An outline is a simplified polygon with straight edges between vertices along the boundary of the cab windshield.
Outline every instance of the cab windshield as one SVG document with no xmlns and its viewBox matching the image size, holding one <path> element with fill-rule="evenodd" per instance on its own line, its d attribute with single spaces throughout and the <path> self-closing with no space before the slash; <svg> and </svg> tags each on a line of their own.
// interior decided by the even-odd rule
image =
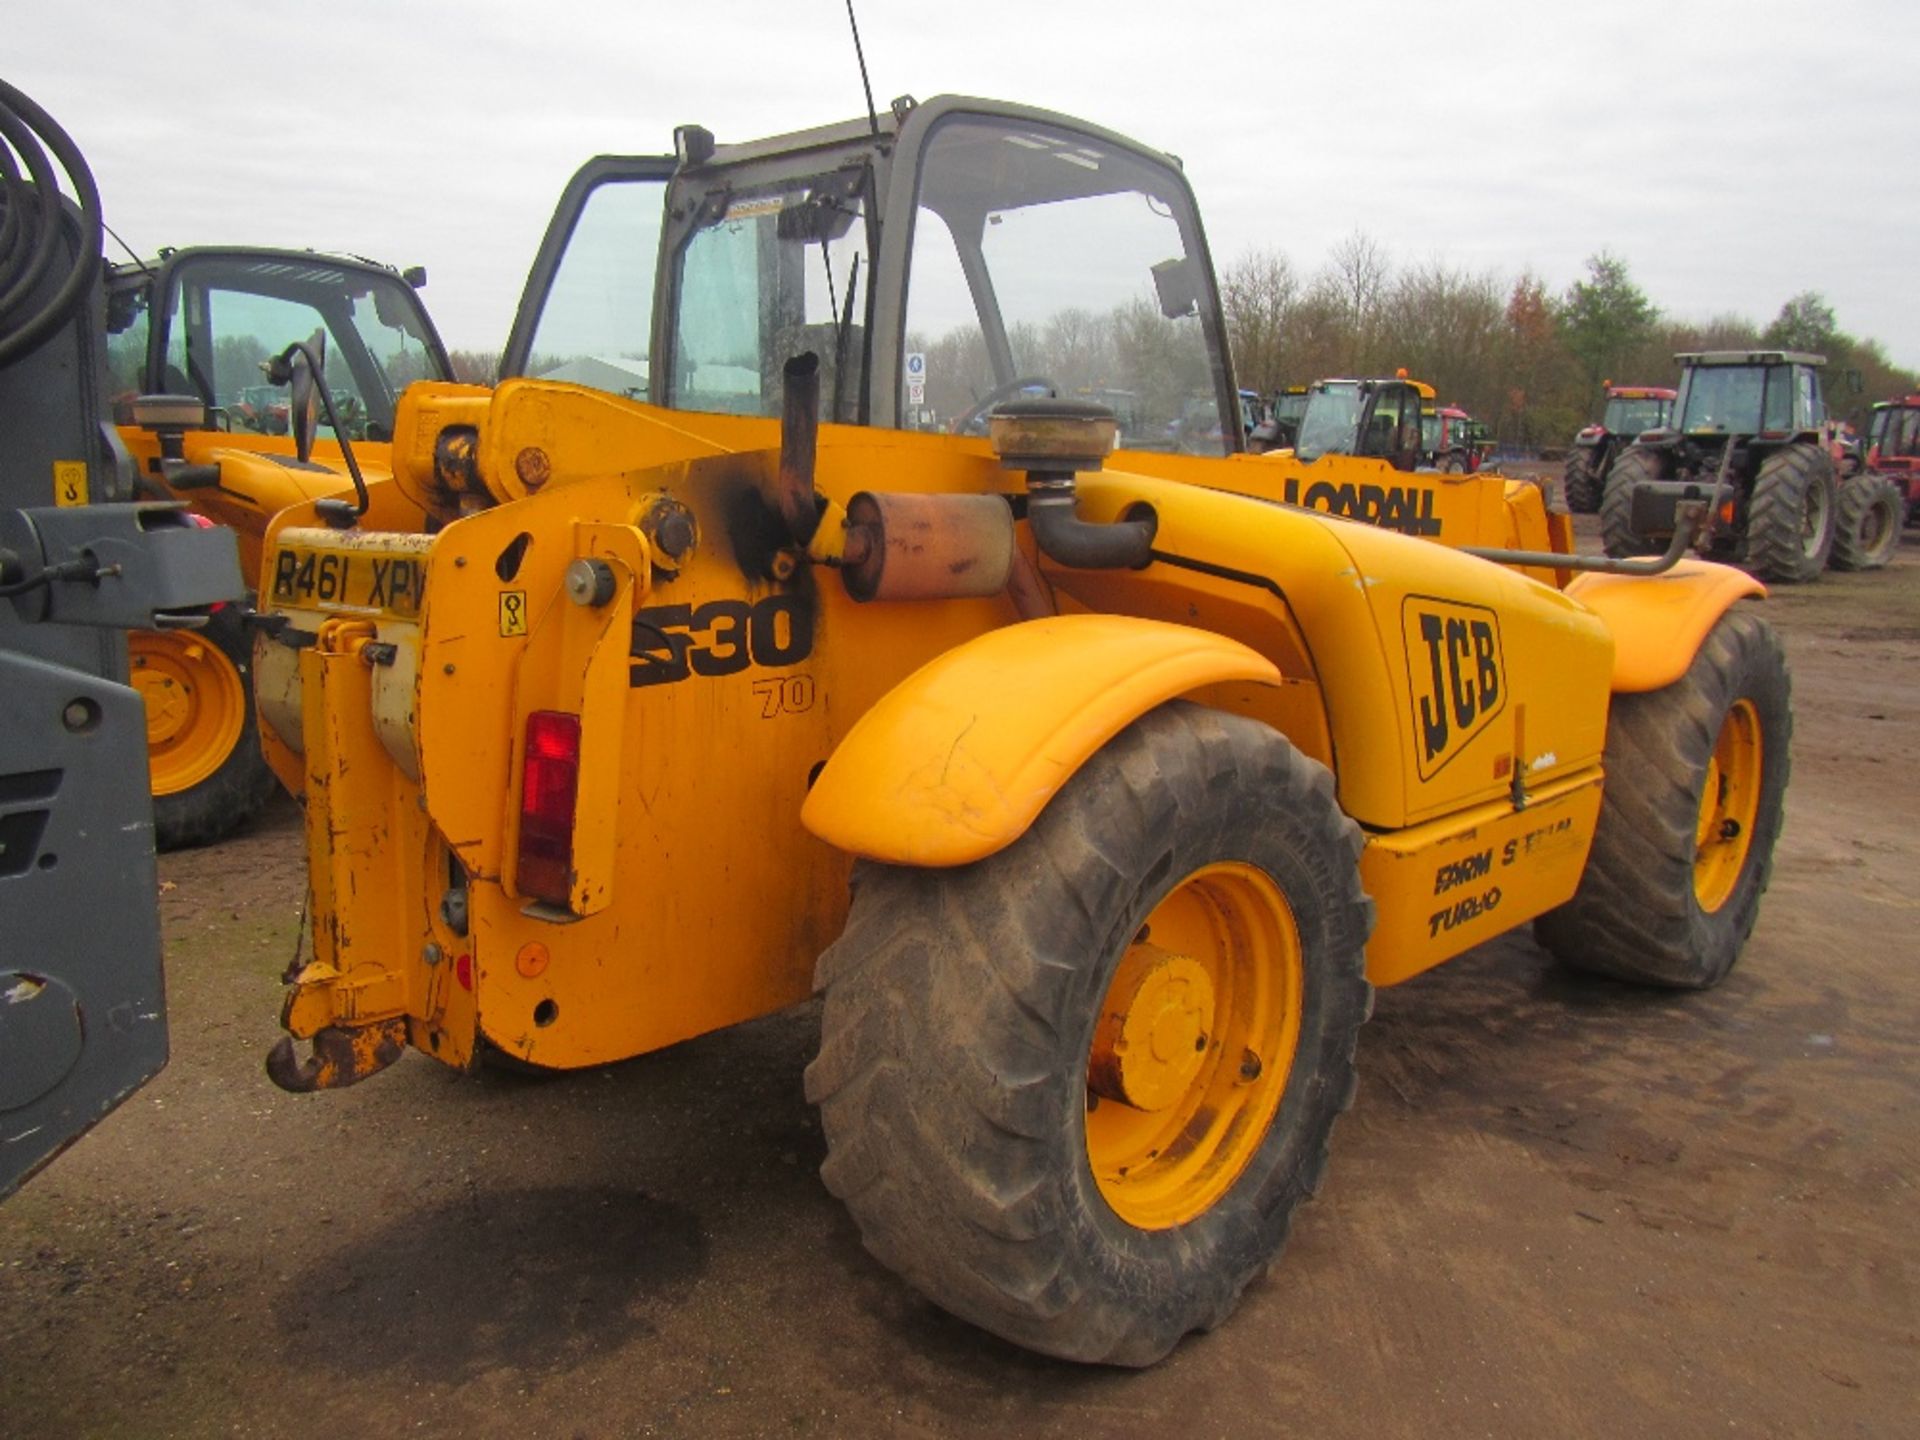
<svg viewBox="0 0 1920 1440">
<path fill-rule="evenodd" d="M 1795 429 L 1795 379 L 1793 366 L 1783 365 L 1698 365 L 1685 372 L 1678 403 L 1681 416 L 1679 428 L 1685 432 L 1741 435 Z M 1803 408 L 1812 411 L 1811 379 L 1803 383 L 1808 392 Z"/>
<path fill-rule="evenodd" d="M 923 147 L 908 273 L 899 412 L 906 428 L 981 433 L 993 406 L 1022 394 L 1045 393 L 1092 399 L 1119 391 L 1130 397 L 1120 437 L 1122 447 L 1218 454 L 1241 448 L 1231 395 L 1225 395 L 1218 337 L 1209 334 L 1216 306 L 1197 221 L 1184 183 L 1170 165 L 1085 134 L 1015 119 L 959 114 L 940 122 Z"/>
<path fill-rule="evenodd" d="M 318 331 L 325 339 L 325 381 L 342 427 L 355 439 L 390 440 L 397 396 L 410 382 L 451 378 L 414 290 L 400 275 L 333 264 L 320 257 L 213 255 L 182 258 L 173 270 L 164 312 L 160 373 L 145 380 L 168 393 L 194 395 L 223 413 L 230 429 L 283 434 L 287 427 L 287 390 L 266 384 L 263 364 L 295 341 L 308 341 Z M 128 299 L 121 312 L 133 317 L 145 308 Z M 137 320 L 126 333 L 144 328 Z"/>
<path fill-rule="evenodd" d="M 1878 450 L 1883 457 L 1907 457 L 1920 456 L 1920 406 L 1887 406 L 1875 408 L 1871 422 L 1870 445 Z"/>
<path fill-rule="evenodd" d="M 1311 461 L 1325 454 L 1351 455 L 1355 453 L 1362 399 L 1359 386 L 1355 383 L 1315 385 L 1309 392 L 1295 447 L 1296 454 L 1301 460 Z"/>
<path fill-rule="evenodd" d="M 1640 398 L 1614 397 L 1608 401 L 1603 426 L 1609 433 L 1627 436 L 1637 436 L 1645 431 L 1658 428 L 1668 423 L 1668 402 L 1658 398 Z"/>
</svg>

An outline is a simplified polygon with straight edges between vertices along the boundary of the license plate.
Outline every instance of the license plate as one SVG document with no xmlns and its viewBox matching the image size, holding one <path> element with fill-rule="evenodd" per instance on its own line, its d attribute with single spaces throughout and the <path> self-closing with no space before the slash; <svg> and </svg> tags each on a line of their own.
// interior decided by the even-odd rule
<svg viewBox="0 0 1920 1440">
<path fill-rule="evenodd" d="M 291 608 L 321 609 L 402 619 L 417 618 L 427 568 L 423 555 L 356 549 L 319 548 L 300 545 L 284 545 L 276 551 L 270 595 L 275 604 Z"/>
</svg>

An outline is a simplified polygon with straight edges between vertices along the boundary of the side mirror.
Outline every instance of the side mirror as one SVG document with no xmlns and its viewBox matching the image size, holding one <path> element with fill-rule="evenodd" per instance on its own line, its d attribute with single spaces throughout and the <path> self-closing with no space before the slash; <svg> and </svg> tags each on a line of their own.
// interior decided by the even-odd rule
<svg viewBox="0 0 1920 1440">
<path fill-rule="evenodd" d="M 303 347 L 294 349 L 289 359 L 290 423 L 296 447 L 296 458 L 303 464 L 310 461 L 319 421 L 319 388 L 324 376 L 326 337 L 324 329 L 317 329 Z M 309 353 L 318 370 L 309 364 Z"/>
<path fill-rule="evenodd" d="M 1161 312 L 1168 319 L 1184 318 L 1197 313 L 1201 286 L 1195 264 L 1190 257 L 1180 257 L 1160 262 L 1150 268 Z"/>
<path fill-rule="evenodd" d="M 1849 393 L 1857 395 L 1863 393 L 1865 388 L 1862 372 L 1856 368 L 1850 368 L 1845 371 L 1846 381 Z"/>
</svg>

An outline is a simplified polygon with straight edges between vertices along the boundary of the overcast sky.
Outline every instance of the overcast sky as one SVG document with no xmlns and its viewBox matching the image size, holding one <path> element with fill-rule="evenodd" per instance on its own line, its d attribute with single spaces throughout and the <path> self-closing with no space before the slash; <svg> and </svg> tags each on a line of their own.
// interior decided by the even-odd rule
<svg viewBox="0 0 1920 1440">
<path fill-rule="evenodd" d="M 1433 259 L 1510 278 L 1528 268 L 1561 292 L 1596 250 L 1611 249 L 1666 314 L 1691 320 L 1731 311 L 1764 323 L 1796 292 L 1821 291 L 1848 333 L 1880 339 L 1898 365 L 1920 371 L 1920 186 L 1912 150 L 1920 125 L 1920 4 L 1912 0 L 1675 0 L 1582 7 L 1541 0 L 1224 4 L 856 0 L 876 99 L 955 92 L 1024 101 L 1095 121 L 1183 157 L 1221 267 L 1253 247 L 1278 247 L 1310 273 L 1342 237 L 1360 229 L 1402 263 Z M 313 6 L 186 0 L 10 4 L 0 73 L 51 111 L 90 157 L 111 224 L 137 251 L 208 242 L 335 248 L 430 270 L 426 298 L 451 348 L 499 349 L 540 233 L 567 176 L 593 153 L 667 151 L 674 123 L 697 121 L 728 142 L 851 117 L 865 108 L 842 0 L 704 0 L 696 5 L 584 0 L 326 0 Z"/>
</svg>

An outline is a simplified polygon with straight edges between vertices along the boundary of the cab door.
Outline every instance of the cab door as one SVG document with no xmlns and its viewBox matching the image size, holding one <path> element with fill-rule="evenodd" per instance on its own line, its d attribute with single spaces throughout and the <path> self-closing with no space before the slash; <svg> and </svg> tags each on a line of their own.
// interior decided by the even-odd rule
<svg viewBox="0 0 1920 1440">
<path fill-rule="evenodd" d="M 587 163 L 567 185 L 537 252 L 501 362 L 500 376 L 559 379 L 633 399 L 655 399 L 651 369 L 656 284 L 666 190 L 677 163 L 672 156 L 601 156 Z"/>
</svg>

